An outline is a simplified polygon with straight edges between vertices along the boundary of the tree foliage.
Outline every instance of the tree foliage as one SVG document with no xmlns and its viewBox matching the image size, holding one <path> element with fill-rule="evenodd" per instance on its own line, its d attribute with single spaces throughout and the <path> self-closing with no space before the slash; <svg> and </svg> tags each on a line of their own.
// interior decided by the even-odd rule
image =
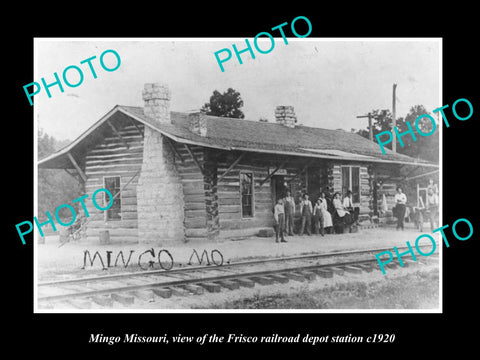
<svg viewBox="0 0 480 360">
<path fill-rule="evenodd" d="M 38 134 L 38 159 L 40 160 L 51 154 L 56 151 L 55 146 L 55 139 L 47 134 L 40 128 Z"/>
<path fill-rule="evenodd" d="M 39 220 L 47 220 L 46 212 L 48 211 L 54 218 L 54 211 L 59 205 L 66 204 L 72 205 L 72 201 L 82 195 L 83 188 L 78 181 L 61 169 L 38 169 L 38 216 Z M 38 159 L 42 159 L 58 150 L 65 142 L 57 141 L 54 137 L 50 136 L 40 129 L 38 133 Z M 64 208 L 60 212 L 60 217 L 63 221 L 72 215 L 68 209 Z M 79 206 L 74 206 L 77 211 Z"/>
<path fill-rule="evenodd" d="M 200 111 L 202 111 L 209 115 L 243 119 L 244 115 L 241 109 L 244 103 L 241 98 L 240 93 L 229 87 L 228 90 L 222 94 L 219 91 L 215 90 L 210 98 L 209 102 L 204 104 Z"/>
<path fill-rule="evenodd" d="M 396 149 L 398 153 L 404 154 L 412 157 L 416 157 L 433 162 L 439 162 L 439 133 L 438 128 L 431 136 L 423 136 L 419 134 L 415 127 L 415 122 L 418 116 L 428 113 L 423 105 L 416 105 L 411 107 L 405 118 L 401 117 L 397 118 L 396 123 L 397 130 L 401 134 L 409 130 L 407 123 L 409 123 L 416 137 L 416 142 L 409 133 L 401 138 L 404 145 L 403 148 L 400 144 L 398 138 Z M 384 131 L 392 131 L 392 115 L 389 110 L 385 111 L 376 109 L 371 111 L 374 120 L 372 121 L 373 133 L 373 140 L 377 143 L 376 135 Z M 432 129 L 432 122 L 427 118 L 424 117 L 419 120 L 417 127 L 424 133 L 429 133 Z M 368 125 L 366 129 L 352 130 L 354 132 L 368 139 L 369 137 Z M 392 149 L 392 143 L 385 145 L 385 147 Z"/>
</svg>

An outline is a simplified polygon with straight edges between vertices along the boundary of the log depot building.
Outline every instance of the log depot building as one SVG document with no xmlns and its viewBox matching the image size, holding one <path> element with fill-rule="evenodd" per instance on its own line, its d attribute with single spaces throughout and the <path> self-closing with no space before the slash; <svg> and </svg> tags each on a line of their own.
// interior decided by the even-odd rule
<svg viewBox="0 0 480 360">
<path fill-rule="evenodd" d="M 358 135 L 341 130 L 331 130 L 297 125 L 292 107 L 279 106 L 275 111 L 276 122 L 272 123 L 210 116 L 200 112 L 186 114 L 169 110 L 170 93 L 167 87 L 159 84 L 146 84 L 143 93 L 144 107 L 116 106 L 69 145 L 57 152 L 39 161 L 39 168 L 63 169 L 76 176 L 83 183 L 85 194 L 92 195 L 98 188 L 108 188 L 112 194 L 120 193 L 109 210 L 100 212 L 90 202 L 86 202 L 90 216 L 86 224 L 88 237 L 98 240 L 100 232 L 108 229 L 111 241 L 153 242 L 199 240 L 254 235 L 261 229 L 271 227 L 274 221 L 272 211 L 275 201 L 289 189 L 299 205 L 301 193 L 307 192 L 313 202 L 327 187 L 330 192 L 352 190 L 354 203 L 359 206 L 361 217 L 380 213 L 386 199 L 391 210 L 396 183 L 404 184 L 412 179 L 422 179 L 422 175 L 438 172 L 438 165 L 389 151 L 383 156 L 378 145 Z"/>
</svg>

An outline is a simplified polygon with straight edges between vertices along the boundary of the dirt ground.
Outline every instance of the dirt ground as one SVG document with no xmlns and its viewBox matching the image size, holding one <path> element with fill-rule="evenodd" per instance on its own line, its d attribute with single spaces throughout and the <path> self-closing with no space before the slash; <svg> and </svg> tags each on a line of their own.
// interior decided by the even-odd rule
<svg viewBox="0 0 480 360">
<path fill-rule="evenodd" d="M 407 268 L 388 269 L 385 276 L 379 270 L 369 273 L 336 275 L 330 279 L 317 278 L 316 280 L 303 282 L 291 281 L 285 284 L 257 285 L 253 288 L 244 288 L 232 291 L 224 289 L 219 293 L 206 293 L 200 296 L 176 296 L 166 299 L 156 297 L 148 301 L 136 301 L 134 307 L 123 307 L 118 303 L 113 311 L 128 311 L 138 309 L 144 311 L 212 311 L 225 310 L 236 311 L 240 309 L 251 311 L 275 309 L 280 311 L 310 309 L 325 311 L 332 311 L 340 309 L 352 310 L 411 309 L 431 311 L 439 311 L 439 282 L 440 276 L 438 260 L 428 256 L 423 264 L 418 262 Z M 205 249 L 211 257 L 211 250 L 218 250 L 223 256 L 224 263 L 271 257 L 289 256 L 313 253 L 332 253 L 344 251 L 375 248 L 386 248 L 392 250 L 393 246 L 405 246 L 407 240 L 414 246 L 415 240 L 421 233 L 411 228 L 401 232 L 391 228 L 362 229 L 355 233 L 288 237 L 288 243 L 275 243 L 274 238 L 251 237 L 240 240 L 225 240 L 214 242 L 191 243 L 137 244 L 119 244 L 101 245 L 90 242 L 70 242 L 59 248 L 58 237 L 49 237 L 44 244 L 37 244 L 35 248 L 38 265 L 38 281 L 42 281 L 108 274 L 130 271 L 140 271 L 137 260 L 139 255 L 149 249 L 154 248 L 156 257 L 161 249 L 168 250 L 174 259 L 174 268 L 190 266 L 189 261 L 194 249 L 200 256 Z M 83 270 L 85 249 L 93 255 L 97 250 L 106 263 L 106 252 L 111 251 L 112 266 L 119 251 L 123 252 L 126 260 L 130 251 L 134 250 L 131 260 L 131 265 L 126 268 L 120 265 L 103 270 L 97 260 L 92 267 L 87 259 L 87 267 Z M 143 265 L 147 264 L 149 259 L 156 260 L 147 254 Z M 191 266 L 198 265 L 197 259 L 193 258 Z M 434 236 L 439 244 L 442 238 Z M 153 269 L 161 268 L 157 262 Z M 438 253 L 442 246 L 438 246 L 436 252 Z M 429 245 L 423 241 L 420 245 Z M 215 256 L 218 262 L 218 252 Z M 164 261 L 169 260 L 164 256 Z"/>
<path fill-rule="evenodd" d="M 174 268 L 187 266 L 195 249 L 200 257 L 205 249 L 208 253 L 210 261 L 220 261 L 220 256 L 218 252 L 213 253 L 214 259 L 212 260 L 212 250 L 218 250 L 223 257 L 224 263 L 261 258 L 287 256 L 312 253 L 325 253 L 372 248 L 390 248 L 404 246 L 407 240 L 414 246 L 415 240 L 419 234 L 418 230 L 410 229 L 403 231 L 397 231 L 393 228 L 360 229 L 357 233 L 337 234 L 326 234 L 323 238 L 319 235 L 287 237 L 287 243 L 275 243 L 274 238 L 249 237 L 242 240 L 224 240 L 213 242 L 165 243 L 117 244 L 101 245 L 90 242 L 69 242 L 59 248 L 58 236 L 47 237 L 45 244 L 36 244 L 35 249 L 37 260 L 37 274 L 40 281 L 68 278 L 82 276 L 103 275 L 126 271 L 141 271 L 138 265 L 139 255 L 152 248 L 155 252 L 155 259 L 149 254 L 143 255 L 142 260 L 143 266 L 147 268 L 149 260 L 156 260 L 153 269 L 160 269 L 157 256 L 161 249 L 168 250 L 174 261 Z M 81 269 L 84 265 L 84 250 L 88 250 L 92 257 L 97 250 L 107 267 L 107 251 L 111 251 L 111 267 L 104 271 L 97 258 L 92 267 L 87 257 L 85 269 Z M 131 257 L 130 265 L 126 268 L 122 267 L 121 257 L 118 258 L 118 266 L 112 266 L 121 250 L 126 261 L 131 250 L 134 250 Z M 161 260 L 168 266 L 170 261 L 166 252 L 162 252 Z M 191 265 L 198 265 L 197 257 L 193 256 Z"/>
</svg>

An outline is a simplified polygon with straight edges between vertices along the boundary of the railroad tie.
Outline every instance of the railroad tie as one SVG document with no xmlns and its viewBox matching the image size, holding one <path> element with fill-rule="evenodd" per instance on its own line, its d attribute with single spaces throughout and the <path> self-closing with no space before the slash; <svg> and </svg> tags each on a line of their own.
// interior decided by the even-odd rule
<svg viewBox="0 0 480 360">
<path fill-rule="evenodd" d="M 314 272 L 318 275 L 323 278 L 332 278 L 333 276 L 333 271 L 330 269 L 314 269 L 313 272 Z"/>
<path fill-rule="evenodd" d="M 412 265 L 413 263 L 412 261 L 408 260 L 402 260 L 403 264 L 403 267 L 408 267 Z M 402 266 L 401 264 L 400 266 Z"/>
<path fill-rule="evenodd" d="M 187 284 L 183 286 L 186 290 L 196 295 L 202 295 L 204 292 L 204 288 L 198 285 L 192 284 Z"/>
<path fill-rule="evenodd" d="M 428 265 L 429 263 L 429 261 L 425 258 L 417 258 L 417 263 L 419 263 L 423 265 Z"/>
<path fill-rule="evenodd" d="M 155 297 L 154 293 L 152 291 L 146 290 L 135 290 L 137 291 L 132 291 L 128 293 L 130 295 L 138 298 L 141 300 L 151 302 L 149 301 L 154 301 Z"/>
<path fill-rule="evenodd" d="M 65 302 L 76 308 L 81 309 L 90 309 L 92 305 L 91 301 L 88 301 L 84 299 L 68 299 L 70 300 L 66 300 Z"/>
<path fill-rule="evenodd" d="M 237 283 L 233 281 L 228 280 L 224 280 L 220 281 L 214 282 L 230 290 L 240 289 L 240 285 Z"/>
<path fill-rule="evenodd" d="M 287 277 L 283 275 L 275 274 L 270 275 L 268 276 L 273 279 L 275 281 L 281 283 L 288 283 L 290 279 Z"/>
<path fill-rule="evenodd" d="M 383 266 L 390 269 L 396 269 L 399 265 L 395 263 L 391 262 L 392 263 L 389 263 Z"/>
<path fill-rule="evenodd" d="M 250 279 L 257 283 L 258 283 L 261 285 L 270 285 L 274 283 L 274 280 L 271 278 L 264 276 L 253 276 L 255 277 L 250 277 Z"/>
<path fill-rule="evenodd" d="M 433 256 L 426 257 L 424 256 L 416 259 L 421 260 L 422 263 L 428 264 L 433 262 L 437 262 L 438 264 L 439 259 L 438 254 L 436 257 L 434 253 Z"/>
<path fill-rule="evenodd" d="M 344 274 L 345 270 L 343 268 L 337 267 L 331 267 L 330 270 L 332 270 L 333 273 L 337 275 L 341 275 L 340 276 Z"/>
<path fill-rule="evenodd" d="M 240 286 L 245 287 L 253 288 L 255 286 L 255 282 L 249 279 L 243 278 L 239 278 L 234 280 L 240 284 Z"/>
<path fill-rule="evenodd" d="M 180 286 L 174 286 L 170 287 L 165 287 L 162 289 L 166 289 L 171 291 L 173 296 L 186 296 L 190 295 L 190 292 Z"/>
<path fill-rule="evenodd" d="M 316 279 L 316 274 L 314 272 L 310 271 L 300 271 L 302 272 L 298 272 L 303 276 L 308 280 L 311 281 Z"/>
<path fill-rule="evenodd" d="M 355 265 L 360 268 L 364 271 L 368 272 L 372 272 L 373 270 L 373 268 L 371 264 L 357 264 L 359 265 Z"/>
<path fill-rule="evenodd" d="M 97 296 L 93 296 L 92 295 L 91 300 L 98 305 L 108 307 L 112 307 L 113 305 L 113 300 L 110 296 L 106 295 L 99 295 Z"/>
<path fill-rule="evenodd" d="M 134 297 L 130 295 L 126 295 L 117 293 L 112 293 L 111 295 L 112 299 L 122 304 L 123 305 L 130 305 L 134 303 Z"/>
<path fill-rule="evenodd" d="M 287 272 L 282 274 L 290 279 L 301 282 L 303 282 L 305 281 L 305 277 L 302 275 L 298 273 L 292 272 Z"/>
<path fill-rule="evenodd" d="M 212 292 L 212 293 L 221 291 L 221 286 L 218 284 L 211 282 L 203 282 L 197 284 L 199 285 L 206 289 L 208 292 Z"/>
<path fill-rule="evenodd" d="M 350 273 L 358 274 L 362 273 L 362 269 L 356 266 L 348 265 L 344 266 L 343 265 L 344 270 Z"/>
<path fill-rule="evenodd" d="M 152 290 L 154 293 L 154 294 L 163 298 L 170 298 L 172 295 L 172 289 L 168 288 L 152 288 Z"/>
</svg>

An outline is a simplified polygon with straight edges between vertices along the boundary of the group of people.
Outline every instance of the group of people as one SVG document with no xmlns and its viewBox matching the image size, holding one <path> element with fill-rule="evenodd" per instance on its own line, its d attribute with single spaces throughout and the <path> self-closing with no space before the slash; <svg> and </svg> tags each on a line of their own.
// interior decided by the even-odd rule
<svg viewBox="0 0 480 360">
<path fill-rule="evenodd" d="M 325 232 L 331 233 L 335 222 L 350 228 L 354 223 L 358 222 L 359 208 L 353 206 L 352 193 L 349 189 L 343 199 L 339 191 L 334 194 L 332 199 L 323 191 L 313 206 L 308 194 L 303 194 L 299 207 L 301 219 L 300 229 L 297 235 L 302 236 L 305 232 L 309 235 L 312 235 L 312 224 L 313 226 L 313 233 L 324 236 Z M 274 213 L 276 242 L 286 242 L 285 235 L 294 236 L 294 218 L 296 214 L 296 205 L 293 197 L 288 190 L 284 197 L 279 198 L 274 208 Z M 438 209 L 439 205 L 438 186 L 430 180 L 427 190 L 426 203 L 423 209 L 428 211 L 429 218 L 432 232 L 438 223 Z M 397 219 L 396 230 L 403 230 L 407 203 L 407 196 L 403 192 L 401 186 L 398 186 L 395 196 L 395 206 L 393 209 L 393 214 Z"/>
<path fill-rule="evenodd" d="M 353 206 L 352 196 L 352 192 L 348 191 L 343 201 L 339 192 L 335 193 L 332 200 L 326 197 L 323 191 L 313 206 L 308 194 L 303 194 L 302 199 L 299 205 L 301 220 L 300 230 L 298 235 L 302 236 L 306 231 L 308 235 L 312 235 L 312 222 L 313 224 L 313 232 L 324 237 L 325 232 L 331 233 L 333 226 L 332 213 L 339 218 L 346 225 L 352 225 L 357 219 L 358 213 Z M 294 217 L 296 213 L 296 205 L 294 199 L 288 190 L 285 196 L 277 200 L 274 211 L 276 242 L 286 242 L 284 234 L 294 236 Z"/>
<path fill-rule="evenodd" d="M 431 178 L 427 187 L 427 191 L 426 202 L 425 206 L 420 208 L 420 211 L 424 209 L 428 211 L 431 230 L 433 231 L 438 223 L 438 212 L 439 202 L 438 191 L 438 187 Z M 404 220 L 406 212 L 407 197 L 403 192 L 401 187 L 399 185 L 397 188 L 397 192 L 395 195 L 395 206 L 393 210 L 393 214 L 397 219 L 397 223 L 396 230 L 404 230 Z M 421 220 L 423 223 L 423 216 L 421 216 Z"/>
</svg>

